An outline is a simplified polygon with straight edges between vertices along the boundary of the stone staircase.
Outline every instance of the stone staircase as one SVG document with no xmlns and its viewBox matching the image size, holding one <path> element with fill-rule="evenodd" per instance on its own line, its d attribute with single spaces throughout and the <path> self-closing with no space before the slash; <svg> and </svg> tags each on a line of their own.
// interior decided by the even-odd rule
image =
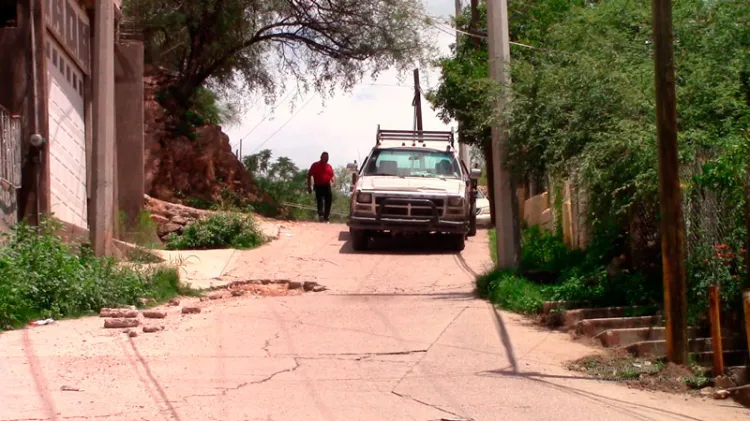
<svg viewBox="0 0 750 421">
<path fill-rule="evenodd" d="M 544 305 L 543 312 L 547 315 L 556 314 L 558 321 L 566 331 L 594 339 L 606 348 L 623 349 L 635 357 L 658 358 L 666 355 L 665 327 L 659 309 L 646 307 L 623 307 L 589 308 L 586 302 L 549 302 Z M 744 336 L 723 330 L 722 335 L 724 361 L 725 367 L 743 367 L 749 364 L 747 345 Z M 713 352 L 710 332 L 690 328 L 689 352 L 691 357 L 695 362 L 708 367 L 712 366 Z"/>
</svg>

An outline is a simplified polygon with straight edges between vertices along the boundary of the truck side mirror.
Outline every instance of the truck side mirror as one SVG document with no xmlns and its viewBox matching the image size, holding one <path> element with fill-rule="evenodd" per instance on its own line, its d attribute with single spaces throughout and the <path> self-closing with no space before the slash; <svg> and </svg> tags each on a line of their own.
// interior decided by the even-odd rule
<svg viewBox="0 0 750 421">
<path fill-rule="evenodd" d="M 357 164 L 355 163 L 349 163 L 346 165 L 346 169 L 351 172 L 356 172 L 357 170 Z"/>
<path fill-rule="evenodd" d="M 477 168 L 473 168 L 470 172 L 470 178 L 474 180 L 478 180 L 481 176 L 482 172 L 481 169 Z"/>
</svg>

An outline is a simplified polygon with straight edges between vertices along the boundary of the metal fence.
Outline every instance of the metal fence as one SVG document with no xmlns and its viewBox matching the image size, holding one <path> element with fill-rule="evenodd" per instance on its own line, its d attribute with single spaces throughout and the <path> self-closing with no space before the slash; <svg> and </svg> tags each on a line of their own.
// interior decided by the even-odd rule
<svg viewBox="0 0 750 421">
<path fill-rule="evenodd" d="M 21 184 L 21 122 L 19 117 L 12 115 L 4 108 L 0 106 L 0 231 L 5 231 L 17 222 L 17 213 L 18 209 L 17 194 Z"/>
</svg>

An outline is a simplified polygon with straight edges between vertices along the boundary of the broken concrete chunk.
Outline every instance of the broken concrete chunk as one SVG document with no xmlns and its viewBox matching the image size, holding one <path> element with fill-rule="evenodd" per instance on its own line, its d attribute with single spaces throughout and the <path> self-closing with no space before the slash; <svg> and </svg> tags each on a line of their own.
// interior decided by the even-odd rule
<svg viewBox="0 0 750 421">
<path fill-rule="evenodd" d="M 132 338 L 134 338 L 138 336 L 138 332 L 134 331 L 130 331 L 129 333 L 128 331 L 128 336 Z"/>
<path fill-rule="evenodd" d="M 131 328 L 139 326 L 140 322 L 138 319 L 130 318 L 114 318 L 112 319 L 106 319 L 104 323 L 104 328 Z"/>
<path fill-rule="evenodd" d="M 313 292 L 319 292 L 326 291 L 328 288 L 322 285 L 315 285 L 317 286 L 313 287 Z"/>
<path fill-rule="evenodd" d="M 221 299 L 225 297 L 225 293 L 222 291 L 217 291 L 209 294 L 208 297 L 211 300 L 216 300 Z"/>
<path fill-rule="evenodd" d="M 721 400 L 729 398 L 731 396 L 731 392 L 727 390 L 718 390 L 713 394 L 714 399 Z"/>
<path fill-rule="evenodd" d="M 149 311 L 144 311 L 143 314 L 145 318 L 156 319 L 162 319 L 166 317 L 167 313 L 163 311 L 151 310 L 147 310 Z"/>
<path fill-rule="evenodd" d="M 163 326 L 144 326 L 143 328 L 143 332 L 146 333 L 153 333 L 161 331 L 165 329 L 165 327 Z"/>
<path fill-rule="evenodd" d="M 182 314 L 197 314 L 201 312 L 201 309 L 198 307 L 184 307 L 182 310 Z"/>
<path fill-rule="evenodd" d="M 234 290 L 230 293 L 233 294 L 231 295 L 236 297 L 244 295 L 244 291 L 240 290 Z"/>
<path fill-rule="evenodd" d="M 100 317 L 115 318 L 136 318 L 138 314 L 137 310 L 117 308 L 102 308 L 100 311 Z"/>
<path fill-rule="evenodd" d="M 174 299 L 169 300 L 169 306 L 179 306 L 180 302 L 180 299 L 176 298 L 172 298 Z"/>
<path fill-rule="evenodd" d="M 717 376 L 715 379 L 715 386 L 719 389 L 727 389 L 731 388 L 736 387 L 736 385 L 732 379 L 727 376 Z"/>
<path fill-rule="evenodd" d="M 315 287 L 319 285 L 315 282 L 309 281 L 305 281 L 303 285 L 303 287 L 304 291 L 308 292 L 313 291 Z"/>
</svg>

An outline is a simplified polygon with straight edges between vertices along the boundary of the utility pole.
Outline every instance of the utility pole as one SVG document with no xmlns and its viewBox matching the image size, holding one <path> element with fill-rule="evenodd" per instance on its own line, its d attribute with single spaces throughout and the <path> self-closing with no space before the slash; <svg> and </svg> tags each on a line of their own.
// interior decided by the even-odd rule
<svg viewBox="0 0 750 421">
<path fill-rule="evenodd" d="M 94 90 L 93 109 L 94 136 L 93 141 L 93 192 L 94 210 L 90 233 L 91 240 L 96 256 L 110 256 L 112 252 L 112 242 L 114 223 L 114 193 L 113 189 L 114 175 L 115 125 L 114 86 L 114 3 L 110 0 L 97 0 L 95 5 L 93 86 Z"/>
<path fill-rule="evenodd" d="M 494 166 L 494 205 L 498 269 L 516 269 L 520 263 L 520 233 L 516 222 L 518 210 L 516 205 L 517 199 L 511 173 L 506 164 L 509 148 L 506 121 L 500 121 L 492 126 L 492 162 L 487 164 Z M 505 107 L 511 83 L 508 65 L 510 60 L 509 30 L 508 23 L 507 0 L 487 0 L 489 56 L 490 73 L 491 79 L 501 86 L 501 92 L 496 101 L 496 109 L 501 110 Z"/>
<path fill-rule="evenodd" d="M 469 146 L 461 141 L 460 133 L 460 129 L 461 123 L 459 119 L 457 122 L 459 137 L 459 158 L 470 171 L 471 169 L 471 165 L 469 153 Z M 461 0 L 455 0 L 455 12 L 456 20 L 462 13 L 462 9 Z M 456 53 L 458 56 L 458 51 L 460 40 L 460 33 L 456 30 Z"/>
<path fill-rule="evenodd" d="M 243 138 L 241 138 L 239 148 L 238 159 L 240 159 L 241 160 L 243 155 L 242 154 Z"/>
<path fill-rule="evenodd" d="M 683 365 L 688 362 L 687 313 L 685 262 L 685 238 L 680 185 L 678 166 L 676 95 L 675 91 L 672 16 L 672 0 L 652 0 L 656 101 L 661 217 L 661 240 L 663 271 L 664 303 L 666 318 L 666 348 L 668 360 L 676 364 Z"/>
<path fill-rule="evenodd" d="M 419 80 L 419 70 L 415 68 L 414 73 L 414 85 L 415 91 L 413 103 L 412 105 L 415 107 L 416 113 L 416 125 L 418 131 L 423 131 L 422 117 L 421 100 L 421 92 Z"/>
</svg>

